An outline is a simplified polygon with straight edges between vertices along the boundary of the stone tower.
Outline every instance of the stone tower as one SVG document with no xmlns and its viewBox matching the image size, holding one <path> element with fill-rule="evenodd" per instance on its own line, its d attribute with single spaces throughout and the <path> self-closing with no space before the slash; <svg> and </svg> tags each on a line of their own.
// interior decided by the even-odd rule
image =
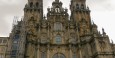
<svg viewBox="0 0 115 58">
<path fill-rule="evenodd" d="M 28 49 L 25 49 L 25 56 L 23 57 L 28 58 L 37 58 L 38 57 L 37 54 L 37 49 L 38 51 L 37 47 L 38 48 L 37 44 L 38 36 L 39 38 L 37 31 L 38 33 L 38 29 L 39 25 L 38 27 L 39 22 L 43 19 L 43 1 L 41 0 L 28 0 L 28 2 L 25 6 L 24 11 L 24 26 L 22 26 L 26 29 L 24 29 L 25 31 L 24 35 L 25 33 L 26 37 L 25 35 L 26 41 L 25 40 L 26 44 L 25 47 Z"/>
<path fill-rule="evenodd" d="M 91 28 L 91 22 L 90 15 L 90 11 L 88 7 L 86 7 L 86 0 L 71 0 L 70 11 L 71 9 L 71 19 L 77 22 L 77 23 L 79 27 L 80 36 L 82 36 L 86 34 L 86 33 L 90 33 L 91 31 L 90 32 Z"/>
<path fill-rule="evenodd" d="M 68 15 L 68 9 L 62 7 L 63 3 L 61 1 L 57 0 L 56 0 L 52 2 L 52 6 L 51 8 L 47 8 L 47 17 L 43 16 L 43 0 L 28 0 L 28 2 L 25 6 L 24 11 L 24 16 L 23 20 L 20 21 L 17 26 L 20 28 L 14 28 L 13 30 L 14 32 L 11 33 L 10 39 L 13 39 L 11 40 L 12 42 L 15 34 L 16 36 L 15 32 L 14 30 L 20 29 L 18 34 L 18 38 L 20 38 L 18 45 L 19 45 L 20 49 L 18 55 L 14 55 L 17 56 L 13 58 L 113 58 L 115 57 L 115 45 L 112 43 L 110 43 L 110 40 L 103 28 L 102 30 L 102 34 L 98 31 L 97 26 L 94 22 L 91 22 L 90 13 L 89 7 L 86 6 L 86 0 L 71 0 L 70 11 L 71 9 L 71 16 Z M 13 44 L 10 45 L 13 46 Z M 21 28 L 20 26 L 21 24 Z M 11 49 L 12 51 L 12 48 Z M 20 56 L 21 54 L 21 57 Z"/>
</svg>

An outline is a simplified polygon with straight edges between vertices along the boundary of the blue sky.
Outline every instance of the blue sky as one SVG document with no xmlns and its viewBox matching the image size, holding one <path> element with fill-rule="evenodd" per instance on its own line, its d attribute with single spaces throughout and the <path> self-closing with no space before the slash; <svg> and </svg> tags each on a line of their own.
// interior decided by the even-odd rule
<svg viewBox="0 0 115 58">
<path fill-rule="evenodd" d="M 94 22 L 98 25 L 98 28 L 101 32 L 102 27 L 103 27 L 108 35 L 109 35 L 110 39 L 113 39 L 115 43 L 114 35 L 115 29 L 115 25 L 114 27 L 115 23 L 114 21 L 115 19 L 115 0 L 87 0 L 87 4 L 89 7 L 91 11 L 91 17 Z M 1 37 L 9 36 L 9 32 L 10 33 L 12 28 L 12 24 L 14 16 L 22 17 L 23 15 L 23 9 L 25 5 L 27 2 L 27 0 L 0 0 L 0 37 L 3 36 Z M 50 7 L 53 0 L 44 0 L 44 13 L 46 13 L 47 7 Z M 64 4 L 63 7 L 69 8 L 70 0 L 60 0 L 65 3 L 62 4 Z"/>
</svg>

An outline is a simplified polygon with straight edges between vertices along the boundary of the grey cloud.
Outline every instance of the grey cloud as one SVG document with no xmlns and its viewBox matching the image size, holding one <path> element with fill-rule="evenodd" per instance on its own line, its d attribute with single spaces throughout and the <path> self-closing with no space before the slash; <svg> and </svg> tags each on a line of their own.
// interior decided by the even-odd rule
<svg viewBox="0 0 115 58">
<path fill-rule="evenodd" d="M 114 11 L 115 9 L 111 2 L 113 0 L 87 0 L 87 4 L 90 6 L 91 10 L 98 11 Z"/>
<path fill-rule="evenodd" d="M 0 4 L 0 35 L 2 35 L 6 36 L 4 35 L 8 36 L 8 35 L 11 31 L 12 24 L 13 18 L 13 16 L 22 16 L 23 14 L 23 9 L 26 2 L 25 2 L 22 0 L 17 0 L 17 3 L 16 1 L 17 4 L 13 3 L 15 4 L 10 4 L 10 1 L 9 4 L 5 4 L 5 3 L 1 1 L 3 0 L 0 0 L 0 2 L 4 3 L 4 5 L 2 4 Z M 10 18 L 9 19 L 9 17 L 10 17 Z"/>
</svg>

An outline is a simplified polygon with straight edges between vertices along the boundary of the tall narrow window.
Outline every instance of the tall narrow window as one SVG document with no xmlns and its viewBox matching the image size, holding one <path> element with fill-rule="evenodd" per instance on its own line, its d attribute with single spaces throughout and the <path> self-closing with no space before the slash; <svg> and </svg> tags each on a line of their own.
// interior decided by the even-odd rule
<svg viewBox="0 0 115 58">
<path fill-rule="evenodd" d="M 47 56 L 46 52 L 42 52 L 41 54 L 41 58 L 47 58 Z"/>
<path fill-rule="evenodd" d="M 54 30 L 58 31 L 61 30 L 62 30 L 62 23 L 58 22 L 57 21 L 54 25 Z"/>
<path fill-rule="evenodd" d="M 60 9 L 59 8 L 55 8 L 55 12 L 59 13 L 60 11 Z"/>
<path fill-rule="evenodd" d="M 76 54 L 73 54 L 72 58 L 77 58 Z"/>
<path fill-rule="evenodd" d="M 84 5 L 82 3 L 81 8 L 82 9 L 84 9 Z"/>
<path fill-rule="evenodd" d="M 33 5 L 32 1 L 30 4 L 30 7 L 34 6 Z"/>
<path fill-rule="evenodd" d="M 36 4 L 36 7 L 40 6 L 39 5 L 38 1 Z"/>
<path fill-rule="evenodd" d="M 2 39 L 0 39 L 0 43 L 2 43 Z"/>
<path fill-rule="evenodd" d="M 57 35 L 55 39 L 56 44 L 60 44 L 62 39 L 61 40 L 61 36 L 59 35 Z"/>
<path fill-rule="evenodd" d="M 77 3 L 76 5 L 76 9 L 79 9 L 79 5 Z"/>
<path fill-rule="evenodd" d="M 55 12 L 60 13 L 60 9 L 58 5 L 57 7 L 56 5 Z"/>
</svg>

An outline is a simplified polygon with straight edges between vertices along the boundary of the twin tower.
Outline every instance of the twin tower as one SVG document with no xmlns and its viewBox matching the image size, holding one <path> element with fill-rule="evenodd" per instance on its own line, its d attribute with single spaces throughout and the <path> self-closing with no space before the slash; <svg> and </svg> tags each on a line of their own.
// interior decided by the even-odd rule
<svg viewBox="0 0 115 58">
<path fill-rule="evenodd" d="M 25 6 L 24 11 L 24 16 L 23 20 L 18 23 L 13 30 L 10 37 L 14 43 L 11 44 L 11 58 L 114 58 L 115 56 L 115 48 L 114 44 L 110 43 L 109 37 L 106 34 L 103 28 L 102 30 L 102 34 L 98 31 L 97 26 L 94 22 L 91 22 L 90 13 L 90 11 L 88 7 L 86 7 L 86 0 L 71 0 L 70 8 L 71 14 L 69 17 L 68 13 L 68 9 L 66 9 L 62 7 L 63 3 L 61 1 L 57 0 L 56 0 L 52 2 L 52 6 L 51 8 L 47 8 L 47 17 L 43 17 L 43 0 L 28 0 L 28 2 Z M 18 40 L 18 44 L 17 42 Z"/>
<path fill-rule="evenodd" d="M 47 20 L 46 17 L 43 17 L 43 0 L 28 0 L 28 5 L 27 3 L 24 9 L 24 18 L 26 22 L 30 19 L 35 18 L 34 21 L 35 19 L 37 23 L 45 19 L 47 21 L 52 21 L 53 22 L 65 20 L 65 21 L 69 21 L 69 20 L 77 23 L 77 26 L 82 27 L 78 29 L 80 29 L 80 35 L 82 36 L 84 32 L 90 32 L 90 30 L 89 30 L 91 26 L 90 11 L 88 7 L 86 7 L 86 0 L 71 0 L 70 11 L 71 9 L 71 16 L 68 15 L 68 9 L 65 9 L 62 7 L 63 3 L 58 0 L 56 0 L 52 3 L 52 7 L 51 8 L 47 8 L 47 13 L 48 11 L 47 16 Z M 80 23 L 81 22 L 83 23 Z M 83 30 L 84 29 L 86 30 Z"/>
</svg>

